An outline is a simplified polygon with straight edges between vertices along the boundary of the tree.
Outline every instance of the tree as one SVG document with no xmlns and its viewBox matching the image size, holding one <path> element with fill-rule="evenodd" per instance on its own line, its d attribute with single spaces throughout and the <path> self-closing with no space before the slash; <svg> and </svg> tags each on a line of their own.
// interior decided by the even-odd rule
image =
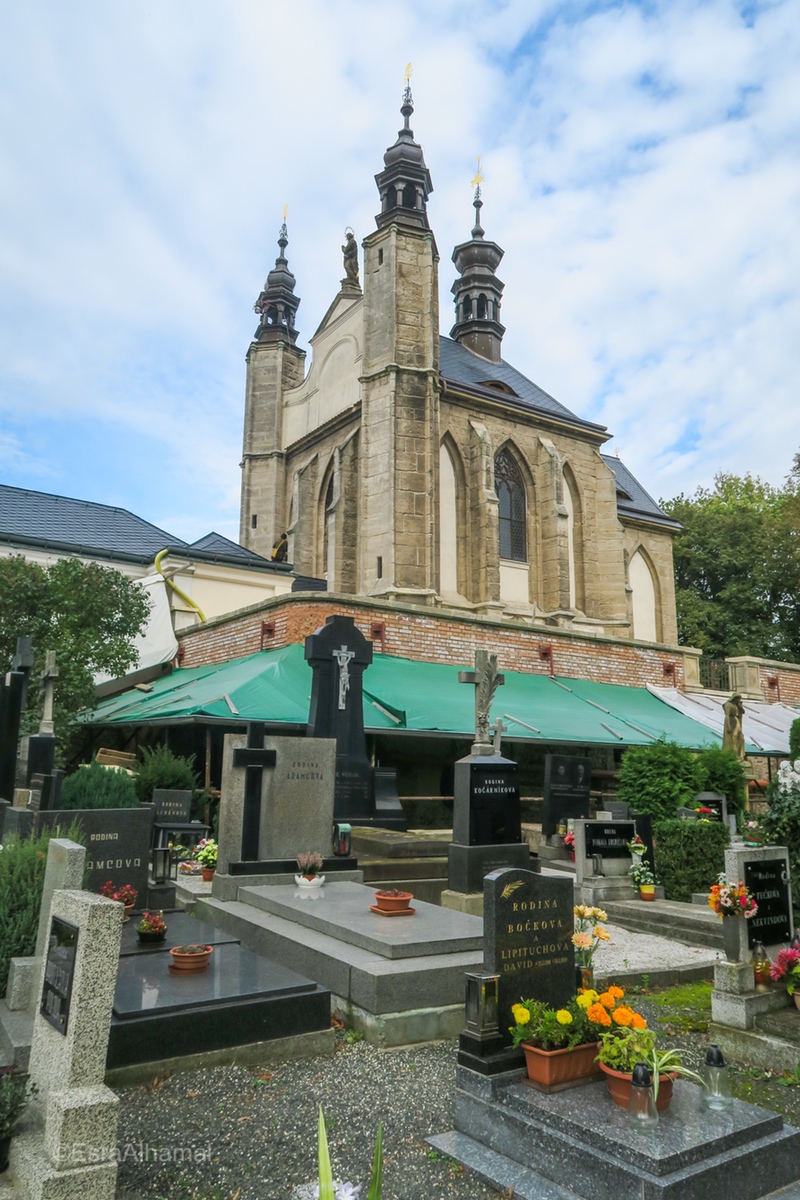
<svg viewBox="0 0 800 1200">
<path fill-rule="evenodd" d="M 715 658 L 747 654 L 787 661 L 800 661 L 800 609 L 796 603 L 800 588 L 800 453 L 783 488 L 776 488 L 750 475 L 717 474 L 713 490 L 698 488 L 693 497 L 681 496 L 661 504 L 683 526 L 674 543 L 679 642 L 697 647 Z"/>
<path fill-rule="evenodd" d="M 135 665 L 137 657 L 133 641 L 148 619 L 149 603 L 141 589 L 119 571 L 71 558 L 60 560 L 46 568 L 19 555 L 0 559 L 0 668 L 9 669 L 19 635 L 32 637 L 36 660 L 30 679 L 26 720 L 27 732 L 38 727 L 37 678 L 43 669 L 46 650 L 56 650 L 59 675 L 56 683 L 54 711 L 55 731 L 62 754 L 70 721 L 80 708 L 94 705 L 93 675 L 102 672 L 117 678 Z"/>
</svg>

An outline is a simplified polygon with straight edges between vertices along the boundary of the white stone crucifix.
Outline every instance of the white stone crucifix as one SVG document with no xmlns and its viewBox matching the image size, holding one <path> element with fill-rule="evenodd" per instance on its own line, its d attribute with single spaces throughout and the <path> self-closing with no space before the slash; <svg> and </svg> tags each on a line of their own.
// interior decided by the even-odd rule
<svg viewBox="0 0 800 1200">
<path fill-rule="evenodd" d="M 355 652 L 350 650 L 344 645 L 340 648 L 332 651 L 332 655 L 336 659 L 339 669 L 339 687 L 338 710 L 346 710 L 346 697 L 350 687 L 349 663 L 355 656 Z"/>
<path fill-rule="evenodd" d="M 58 668 L 56 664 L 56 651 L 46 651 L 45 668 L 40 678 L 43 691 L 43 709 L 39 729 L 40 735 L 54 735 L 53 709 L 55 681 L 59 674 Z"/>
</svg>

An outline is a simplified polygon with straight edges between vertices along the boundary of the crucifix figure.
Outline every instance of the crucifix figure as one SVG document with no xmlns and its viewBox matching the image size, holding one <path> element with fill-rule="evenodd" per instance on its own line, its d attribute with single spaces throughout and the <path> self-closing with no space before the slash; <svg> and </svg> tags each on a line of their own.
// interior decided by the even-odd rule
<svg viewBox="0 0 800 1200">
<path fill-rule="evenodd" d="M 346 696 L 350 689 L 349 664 L 356 654 L 343 644 L 338 650 L 332 650 L 332 655 L 336 659 L 339 669 L 338 710 L 346 710 Z"/>
<path fill-rule="evenodd" d="M 508 729 L 504 725 L 501 717 L 499 716 L 492 726 L 490 726 L 489 731 L 493 736 L 493 746 L 494 754 L 501 755 L 501 738 L 503 733 L 508 732 Z"/>
<path fill-rule="evenodd" d="M 261 806 L 263 785 L 263 769 L 276 766 L 276 751 L 264 748 L 265 722 L 249 722 L 248 727 L 246 748 L 236 748 L 233 753 L 233 766 L 245 769 L 244 803 L 242 818 L 242 832 L 241 853 L 242 861 L 255 861 L 259 860 Z"/>
<path fill-rule="evenodd" d="M 504 675 L 497 672 L 497 656 L 479 649 L 475 654 L 475 669 L 471 671 L 459 671 L 458 678 L 460 683 L 472 684 L 475 688 L 475 723 L 476 727 L 475 742 L 472 748 L 473 755 L 484 755 L 497 753 L 490 738 L 489 725 L 489 717 L 492 701 L 498 686 L 505 684 Z"/>
<path fill-rule="evenodd" d="M 40 677 L 41 691 L 43 702 L 42 716 L 39 727 L 39 735 L 54 735 L 53 713 L 54 691 L 55 681 L 59 674 L 58 668 L 56 664 L 56 651 L 46 651 L 45 668 Z"/>
</svg>

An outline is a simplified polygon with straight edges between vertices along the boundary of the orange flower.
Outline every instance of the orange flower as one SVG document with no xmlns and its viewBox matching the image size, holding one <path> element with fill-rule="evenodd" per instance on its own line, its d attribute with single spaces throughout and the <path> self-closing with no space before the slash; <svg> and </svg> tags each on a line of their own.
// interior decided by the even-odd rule
<svg viewBox="0 0 800 1200">
<path fill-rule="evenodd" d="M 606 1009 L 611 1010 L 615 1007 L 616 1002 L 616 998 L 609 990 L 600 995 L 599 1000 L 600 1004 Z"/>
<path fill-rule="evenodd" d="M 611 1019 L 605 1008 L 599 1002 L 591 1006 L 587 1011 L 587 1017 L 593 1023 L 608 1027 L 611 1025 Z"/>
<path fill-rule="evenodd" d="M 631 1024 L 634 1013 L 628 1006 L 620 1005 L 612 1012 L 612 1018 L 615 1023 L 622 1027 L 627 1027 Z"/>
<path fill-rule="evenodd" d="M 616 985 L 611 985 L 607 990 L 609 994 L 613 996 L 617 999 L 622 999 L 625 993 L 623 989 Z"/>
<path fill-rule="evenodd" d="M 631 1019 L 631 1027 L 635 1029 L 643 1029 L 647 1028 L 647 1022 L 639 1013 L 633 1012 Z"/>
</svg>

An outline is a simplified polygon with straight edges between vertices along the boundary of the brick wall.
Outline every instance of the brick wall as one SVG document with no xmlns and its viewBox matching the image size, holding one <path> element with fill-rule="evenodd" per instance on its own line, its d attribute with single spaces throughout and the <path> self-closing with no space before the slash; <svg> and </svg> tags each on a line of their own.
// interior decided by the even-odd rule
<svg viewBox="0 0 800 1200">
<path fill-rule="evenodd" d="M 383 653 L 416 660 L 453 664 L 473 664 L 475 649 L 487 649 L 497 654 L 500 669 L 573 677 L 632 686 L 682 686 L 685 673 L 681 649 L 659 649 L 634 645 L 628 640 L 584 637 L 561 629 L 534 629 L 520 623 L 452 615 L 399 604 L 379 603 L 350 597 L 339 599 L 328 594 L 294 593 L 178 633 L 183 667 L 223 662 L 263 650 L 301 642 L 333 614 L 352 616 L 359 629 L 381 650 L 381 643 L 373 633 L 373 625 L 384 625 Z M 551 647 L 552 663 L 540 655 L 543 647 Z M 274 626 L 274 632 L 261 637 L 264 622 Z M 665 675 L 664 664 L 674 664 L 674 675 Z"/>
</svg>

